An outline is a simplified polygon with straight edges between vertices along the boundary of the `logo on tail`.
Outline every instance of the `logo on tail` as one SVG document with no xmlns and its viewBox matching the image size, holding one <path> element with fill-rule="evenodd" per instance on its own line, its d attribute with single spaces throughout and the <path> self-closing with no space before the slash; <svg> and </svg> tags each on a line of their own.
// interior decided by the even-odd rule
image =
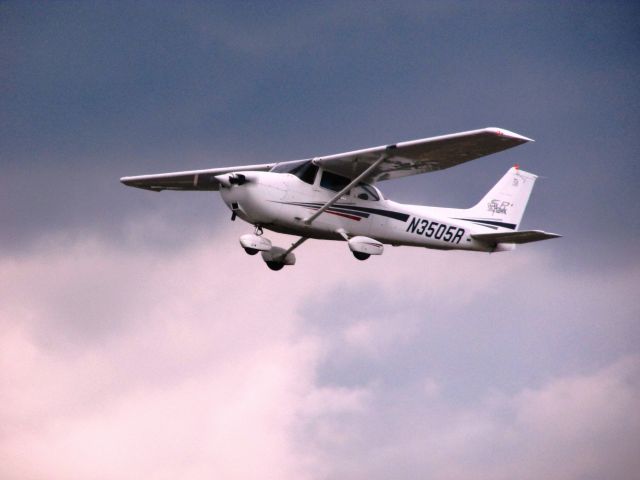
<svg viewBox="0 0 640 480">
<path fill-rule="evenodd" d="M 513 204 L 509 202 L 505 201 L 500 201 L 497 199 L 493 199 L 487 204 L 488 208 L 488 211 L 494 214 L 507 214 L 507 207 L 513 206 Z"/>
</svg>

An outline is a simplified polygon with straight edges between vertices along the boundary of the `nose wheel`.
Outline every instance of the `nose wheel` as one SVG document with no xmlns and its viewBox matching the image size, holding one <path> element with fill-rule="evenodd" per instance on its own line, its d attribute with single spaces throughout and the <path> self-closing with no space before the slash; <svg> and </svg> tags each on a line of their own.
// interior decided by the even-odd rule
<svg viewBox="0 0 640 480">
<path fill-rule="evenodd" d="M 245 251 L 249 255 L 253 256 L 266 248 L 262 244 L 263 239 L 258 238 L 251 242 L 241 242 Z M 254 230 L 254 237 L 261 237 L 263 234 L 263 230 L 260 225 L 256 224 Z M 263 248 L 254 248 L 254 246 L 260 246 Z M 269 243 L 269 249 L 270 247 L 270 241 Z"/>
<path fill-rule="evenodd" d="M 240 243 L 245 252 L 249 255 L 255 255 L 262 251 L 269 251 L 272 247 L 271 241 L 262 235 L 263 231 L 259 225 L 255 225 L 255 234 L 245 234 L 240 237 Z"/>
</svg>

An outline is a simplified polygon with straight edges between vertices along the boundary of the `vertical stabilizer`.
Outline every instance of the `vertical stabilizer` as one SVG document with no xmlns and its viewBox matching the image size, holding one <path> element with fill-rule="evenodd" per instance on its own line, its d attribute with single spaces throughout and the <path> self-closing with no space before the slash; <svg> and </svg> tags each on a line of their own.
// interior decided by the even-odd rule
<svg viewBox="0 0 640 480">
<path fill-rule="evenodd" d="M 522 218 L 537 176 L 521 170 L 517 166 L 511 168 L 483 198 L 477 205 L 465 211 L 466 219 L 488 226 L 513 230 L 517 230 Z"/>
</svg>

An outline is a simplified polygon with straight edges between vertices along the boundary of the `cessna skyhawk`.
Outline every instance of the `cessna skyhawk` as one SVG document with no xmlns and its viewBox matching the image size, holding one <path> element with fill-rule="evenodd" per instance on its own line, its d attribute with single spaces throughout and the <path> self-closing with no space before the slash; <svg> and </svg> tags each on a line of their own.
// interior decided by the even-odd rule
<svg viewBox="0 0 640 480">
<path fill-rule="evenodd" d="M 442 208 L 401 204 L 385 198 L 374 184 L 381 181 L 440 170 L 514 147 L 533 140 L 504 129 L 487 128 L 294 161 L 126 177 L 120 179 L 126 185 L 153 191 L 172 190 L 219 191 L 224 202 L 232 213 L 231 219 L 238 217 L 254 226 L 254 232 L 240 236 L 240 244 L 249 255 L 260 253 L 269 268 L 276 271 L 295 263 L 294 250 L 309 238 L 345 241 L 356 259 L 365 260 L 372 255 L 382 255 L 385 244 L 396 246 L 404 245 L 446 250 L 454 249 L 487 252 L 511 251 L 519 244 L 559 237 L 559 235 L 538 230 L 517 230 L 537 176 L 512 166 L 478 204 L 468 209 Z M 263 229 L 298 236 L 297 240 L 286 248 L 274 246 L 263 234 Z"/>
</svg>

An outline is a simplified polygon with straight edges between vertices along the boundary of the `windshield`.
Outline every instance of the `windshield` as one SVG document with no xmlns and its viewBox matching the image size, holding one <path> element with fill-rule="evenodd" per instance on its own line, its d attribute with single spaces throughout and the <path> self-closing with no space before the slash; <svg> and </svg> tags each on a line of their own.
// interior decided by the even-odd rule
<svg viewBox="0 0 640 480">
<path fill-rule="evenodd" d="M 299 166 L 309 162 L 309 160 L 298 160 L 296 161 L 292 161 L 282 162 L 275 165 L 269 172 L 282 173 L 290 173 Z"/>
<path fill-rule="evenodd" d="M 319 168 L 309 160 L 303 160 L 301 161 L 285 162 L 278 164 L 270 170 L 271 172 L 278 173 L 288 173 L 294 175 L 306 183 L 313 185 L 314 183 L 316 174 Z"/>
<path fill-rule="evenodd" d="M 269 171 L 276 173 L 288 173 L 294 175 L 304 182 L 313 185 L 319 168 L 313 164 L 312 160 L 298 160 L 278 163 Z M 350 193 L 352 196 L 361 200 L 372 201 L 378 201 L 384 198 L 379 190 L 374 186 L 364 183 L 360 183 L 351 189 Z M 350 183 L 350 179 L 327 171 L 323 171 L 320 181 L 320 186 L 338 192 Z"/>
</svg>

